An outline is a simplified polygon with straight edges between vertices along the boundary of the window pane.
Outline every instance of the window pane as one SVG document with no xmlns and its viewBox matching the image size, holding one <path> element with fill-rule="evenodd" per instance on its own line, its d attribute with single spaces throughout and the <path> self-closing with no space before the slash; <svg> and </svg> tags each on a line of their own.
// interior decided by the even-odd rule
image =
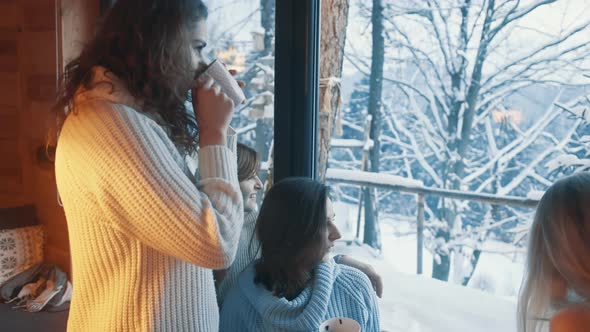
<svg viewBox="0 0 590 332">
<path fill-rule="evenodd" d="M 237 108 L 231 125 L 238 133 L 238 141 L 255 149 L 258 153 L 262 162 L 261 179 L 265 181 L 270 159 L 270 153 L 273 142 L 274 96 L 274 62 L 275 0 L 228 0 L 218 1 L 208 0 L 209 16 L 208 20 L 209 30 L 209 43 L 207 49 L 207 54 L 211 59 L 216 58 L 222 60 L 229 68 L 237 71 L 237 78 L 246 84 L 244 89 L 247 99 L 245 103 Z"/>
<path fill-rule="evenodd" d="M 385 281 L 385 294 L 380 301 L 382 329 L 397 331 L 516 331 L 516 301 L 523 274 L 528 232 L 536 203 L 548 186 L 566 174 L 590 169 L 588 132 L 590 125 L 582 110 L 587 109 L 590 80 L 589 45 L 587 41 L 590 8 L 583 1 L 559 0 L 548 4 L 532 1 L 403 1 L 395 0 L 351 1 L 323 0 L 339 10 L 322 10 L 322 27 L 337 27 L 330 31 L 322 30 L 321 51 L 322 92 L 328 96 L 320 99 L 325 135 L 331 138 L 326 180 L 332 186 L 338 224 L 343 237 L 336 251 L 357 257 L 374 265 Z M 422 276 L 418 278 L 420 233 L 423 237 Z M 419 233 L 418 216 L 423 213 L 423 231 Z M 341 57 L 332 50 L 340 40 Z M 420 207 L 418 192 L 423 193 L 423 211 Z M 319 174 L 327 168 L 320 159 Z"/>
</svg>

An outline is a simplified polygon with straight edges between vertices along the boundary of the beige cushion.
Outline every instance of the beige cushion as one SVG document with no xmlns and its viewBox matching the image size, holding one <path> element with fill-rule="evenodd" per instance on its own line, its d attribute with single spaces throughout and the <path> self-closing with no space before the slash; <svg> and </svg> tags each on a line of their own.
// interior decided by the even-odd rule
<svg viewBox="0 0 590 332">
<path fill-rule="evenodd" d="M 30 267 L 43 261 L 43 253 L 44 233 L 41 225 L 25 227 L 4 230 L 0 230 L 0 285 L 13 276 L 29 268 Z"/>
</svg>

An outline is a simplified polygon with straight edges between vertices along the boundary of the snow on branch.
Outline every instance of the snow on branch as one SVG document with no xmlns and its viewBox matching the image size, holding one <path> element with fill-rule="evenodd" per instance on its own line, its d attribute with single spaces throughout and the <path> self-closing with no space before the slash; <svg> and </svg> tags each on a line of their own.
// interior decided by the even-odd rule
<svg viewBox="0 0 590 332">
<path fill-rule="evenodd" d="M 565 154 L 557 157 L 546 163 L 545 167 L 547 168 L 550 173 L 560 168 L 567 167 L 578 167 L 580 166 L 584 168 L 590 168 L 590 159 L 581 159 L 574 155 L 569 154 Z"/>
<path fill-rule="evenodd" d="M 257 125 L 255 122 L 250 124 L 249 124 L 243 127 L 237 128 L 235 129 L 236 135 L 240 135 L 255 129 Z"/>
<path fill-rule="evenodd" d="M 525 134 L 505 146 L 484 165 L 485 166 L 480 167 L 464 178 L 464 182 L 468 183 L 474 180 L 492 168 L 496 163 L 500 161 L 505 163 L 509 160 L 513 159 L 518 154 L 536 141 L 539 136 L 544 130 L 558 115 L 557 113 L 552 111 L 552 107 L 550 105 L 546 110 L 542 116 L 536 121 L 534 125 L 525 132 Z M 561 95 L 560 91 L 553 100 L 556 102 Z"/>
<path fill-rule="evenodd" d="M 515 21 L 523 17 L 539 7 L 545 5 L 555 2 L 557 0 L 543 0 L 541 1 L 535 1 L 530 5 L 520 9 L 520 11 L 518 7 L 521 1 L 516 1 L 515 4 L 505 16 L 501 22 L 491 30 L 491 34 L 492 38 L 501 30 L 505 27 L 510 23 Z M 505 3 L 512 2 L 514 1 L 508 1 Z"/>
<path fill-rule="evenodd" d="M 495 73 L 489 76 L 482 84 L 482 86 L 486 86 L 491 81 L 495 79 L 499 75 L 506 72 L 510 69 L 516 66 L 529 65 L 532 58 L 533 62 L 539 54 L 545 54 L 546 51 L 559 48 L 562 44 L 573 36 L 585 30 L 590 26 L 590 21 L 588 21 L 574 29 L 568 33 L 556 39 L 549 43 L 545 44 L 514 60 L 503 67 Z M 574 50 L 587 45 L 586 43 L 580 45 L 574 46 Z M 542 58 L 545 59 L 554 59 L 560 55 L 557 55 Z M 568 53 L 571 49 L 561 50 L 560 54 Z"/>
<path fill-rule="evenodd" d="M 589 106 L 585 106 L 581 105 L 576 107 L 570 107 L 558 102 L 553 103 L 563 110 L 589 123 L 590 123 L 590 111 Z"/>
<path fill-rule="evenodd" d="M 503 194 L 508 194 L 518 186 L 526 177 L 530 176 L 530 174 L 538 164 L 551 154 L 555 152 L 562 151 L 565 147 L 576 130 L 579 124 L 580 119 L 577 123 L 569 129 L 565 136 L 560 143 L 544 150 L 531 162 L 514 178 L 507 184 L 498 190 L 498 193 Z"/>
</svg>

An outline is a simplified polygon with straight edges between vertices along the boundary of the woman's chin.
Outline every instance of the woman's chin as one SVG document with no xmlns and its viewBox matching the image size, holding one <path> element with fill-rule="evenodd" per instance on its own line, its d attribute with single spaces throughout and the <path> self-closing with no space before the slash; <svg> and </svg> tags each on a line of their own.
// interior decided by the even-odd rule
<svg viewBox="0 0 590 332">
<path fill-rule="evenodd" d="M 257 207 L 256 202 L 250 203 L 252 202 L 246 202 L 246 204 L 244 206 L 244 210 L 246 213 L 253 212 L 257 211 Z"/>
</svg>

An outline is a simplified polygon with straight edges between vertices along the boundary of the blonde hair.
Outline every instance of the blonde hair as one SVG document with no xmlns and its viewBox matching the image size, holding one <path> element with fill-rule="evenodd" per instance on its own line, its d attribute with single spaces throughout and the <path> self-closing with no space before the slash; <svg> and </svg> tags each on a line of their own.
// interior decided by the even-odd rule
<svg viewBox="0 0 590 332">
<path fill-rule="evenodd" d="M 555 280 L 561 280 L 566 286 L 568 291 L 576 294 L 585 303 L 590 299 L 590 172 L 581 172 L 560 180 L 555 183 L 546 191 L 538 205 L 530 232 L 526 267 L 518 303 L 518 332 L 537 332 L 543 327 L 548 325 L 552 312 L 560 307 L 574 304 L 574 300 L 565 296 L 556 298 L 552 294 L 552 287 Z"/>
</svg>

